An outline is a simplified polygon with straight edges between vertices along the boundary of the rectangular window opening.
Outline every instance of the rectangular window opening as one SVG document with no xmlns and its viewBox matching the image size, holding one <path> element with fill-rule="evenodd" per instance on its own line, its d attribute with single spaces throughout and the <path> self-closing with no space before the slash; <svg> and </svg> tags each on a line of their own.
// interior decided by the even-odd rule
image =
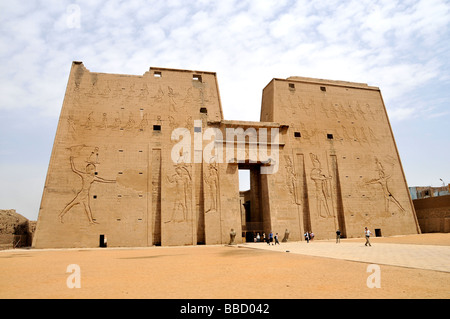
<svg viewBox="0 0 450 319">
<path fill-rule="evenodd" d="M 203 107 L 201 108 L 200 109 L 200 113 L 207 114 L 207 108 Z"/>
<path fill-rule="evenodd" d="M 301 137 L 301 133 L 299 132 L 294 132 L 294 137 L 298 138 Z"/>
<path fill-rule="evenodd" d="M 161 131 L 161 125 L 153 125 L 153 131 Z"/>
<path fill-rule="evenodd" d="M 321 91 L 326 92 L 326 87 L 322 86 L 320 88 Z"/>
<path fill-rule="evenodd" d="M 154 77 L 159 78 L 163 77 L 162 76 L 162 73 L 159 71 L 154 71 Z"/>
<path fill-rule="evenodd" d="M 333 139 L 333 134 L 327 134 L 327 139 Z"/>
<path fill-rule="evenodd" d="M 194 74 L 193 76 L 193 80 L 196 81 L 202 82 L 202 76 L 200 75 Z"/>
<path fill-rule="evenodd" d="M 295 84 L 293 83 L 289 83 L 289 89 L 294 90 L 295 90 Z"/>
</svg>

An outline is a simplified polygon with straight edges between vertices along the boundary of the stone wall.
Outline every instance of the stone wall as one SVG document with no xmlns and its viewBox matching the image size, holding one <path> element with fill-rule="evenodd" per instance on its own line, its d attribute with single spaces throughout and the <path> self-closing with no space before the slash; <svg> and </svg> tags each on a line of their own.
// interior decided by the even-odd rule
<svg viewBox="0 0 450 319">
<path fill-rule="evenodd" d="M 36 226 L 36 221 L 30 221 L 23 216 L 17 213 L 13 208 L 9 210 L 0 210 L 0 249 L 6 249 L 31 246 L 33 234 Z"/>
<path fill-rule="evenodd" d="M 242 242 L 242 232 L 284 233 L 288 228 L 290 240 L 302 240 L 304 231 L 314 232 L 318 239 L 334 238 L 337 227 L 345 237 L 362 237 L 365 225 L 385 236 L 420 232 L 380 90 L 365 84 L 294 77 L 286 79 L 274 79 L 263 89 L 261 122 L 224 120 L 216 75 L 212 72 L 158 68 L 152 68 L 141 76 L 89 72 L 81 62 L 73 62 L 51 155 L 33 246 L 37 248 L 62 247 L 98 247 L 102 238 L 107 237 L 108 247 L 128 246 L 228 244 L 232 228 L 236 233 L 236 243 Z M 243 220 L 241 199 L 239 191 L 239 169 L 250 169 L 250 209 Z"/>
<path fill-rule="evenodd" d="M 439 232 L 446 233 L 450 232 L 450 195 L 445 195 L 443 196 L 426 198 L 413 200 L 413 202 L 416 212 L 419 224 L 422 232 L 425 233 Z"/>
</svg>

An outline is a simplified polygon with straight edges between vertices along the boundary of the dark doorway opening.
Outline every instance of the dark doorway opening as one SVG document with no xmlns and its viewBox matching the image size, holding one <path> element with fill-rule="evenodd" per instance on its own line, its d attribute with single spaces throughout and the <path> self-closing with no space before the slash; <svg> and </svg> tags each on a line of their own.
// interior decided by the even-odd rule
<svg viewBox="0 0 450 319">
<path fill-rule="evenodd" d="M 382 229 L 375 229 L 375 236 L 378 237 L 382 237 L 381 230 Z"/>
<path fill-rule="evenodd" d="M 239 184 L 241 204 L 241 217 L 243 237 L 245 237 L 245 242 L 254 242 L 258 234 L 261 242 L 263 239 L 264 228 L 263 223 L 263 208 L 261 202 L 262 195 L 260 165 L 256 164 L 242 163 L 239 166 Z"/>
<path fill-rule="evenodd" d="M 106 236 L 103 234 L 101 234 L 99 240 L 99 246 L 102 247 L 107 247 L 107 245 Z"/>
</svg>

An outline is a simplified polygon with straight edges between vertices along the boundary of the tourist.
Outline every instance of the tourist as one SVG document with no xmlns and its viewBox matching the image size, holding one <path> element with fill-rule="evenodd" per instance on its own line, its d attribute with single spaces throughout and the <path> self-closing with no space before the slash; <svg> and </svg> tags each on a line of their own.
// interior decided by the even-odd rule
<svg viewBox="0 0 450 319">
<path fill-rule="evenodd" d="M 273 245 L 273 233 L 274 232 L 270 231 L 269 236 L 269 242 L 271 243 L 268 243 Z"/>
<path fill-rule="evenodd" d="M 310 239 L 313 240 L 314 238 L 314 234 L 312 231 L 310 234 Z"/>
<path fill-rule="evenodd" d="M 340 243 L 340 239 L 341 233 L 339 229 L 336 231 L 336 243 Z"/>
<path fill-rule="evenodd" d="M 305 232 L 304 236 L 306 241 L 307 241 L 308 244 L 309 242 L 310 237 L 308 232 L 309 231 Z"/>
<path fill-rule="evenodd" d="M 371 245 L 371 244 L 369 240 L 370 236 L 371 235 L 372 235 L 371 231 L 366 227 L 365 228 L 365 235 L 366 241 L 365 246 L 369 245 L 370 247 Z"/>
<path fill-rule="evenodd" d="M 260 235 L 261 234 L 257 233 L 256 240 L 258 242 L 260 242 Z"/>
<path fill-rule="evenodd" d="M 275 245 L 278 244 L 280 245 L 278 238 L 278 233 L 276 233 L 275 238 Z"/>
</svg>

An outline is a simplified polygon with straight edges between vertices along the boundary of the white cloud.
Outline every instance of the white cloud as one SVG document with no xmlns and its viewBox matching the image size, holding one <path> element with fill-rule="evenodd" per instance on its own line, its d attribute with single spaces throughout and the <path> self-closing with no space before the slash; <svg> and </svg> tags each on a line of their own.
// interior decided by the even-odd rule
<svg viewBox="0 0 450 319">
<path fill-rule="evenodd" d="M 419 118 L 433 120 L 448 119 L 450 53 L 450 2 L 443 0 L 416 0 L 394 1 L 390 0 L 308 1 L 241 0 L 219 1 L 202 0 L 193 2 L 171 1 L 116 0 L 106 2 L 89 0 L 0 2 L 0 82 L 3 94 L 0 103 L 0 113 L 23 109 L 23 118 L 27 117 L 27 110 L 33 109 L 32 115 L 53 117 L 57 121 L 72 60 L 81 60 L 92 72 L 143 74 L 151 66 L 193 69 L 217 72 L 224 114 L 227 119 L 259 120 L 262 89 L 274 77 L 304 76 L 361 82 L 380 87 L 392 121 L 398 123 Z M 70 5 L 79 5 L 79 27 L 73 27 L 67 20 L 78 12 L 69 10 Z"/>
</svg>

